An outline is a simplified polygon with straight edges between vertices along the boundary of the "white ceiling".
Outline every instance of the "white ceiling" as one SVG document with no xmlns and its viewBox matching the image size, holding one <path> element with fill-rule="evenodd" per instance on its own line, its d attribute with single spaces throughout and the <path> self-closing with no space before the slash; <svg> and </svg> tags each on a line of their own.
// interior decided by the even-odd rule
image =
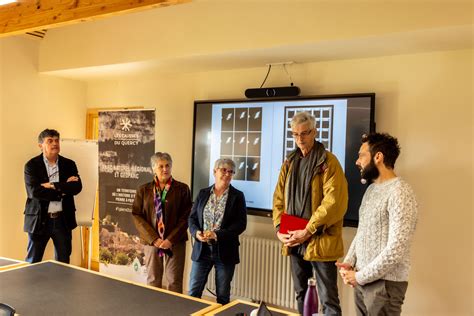
<svg viewBox="0 0 474 316">
<path fill-rule="evenodd" d="M 320 62 L 334 60 L 365 58 L 394 55 L 420 53 L 434 51 L 468 49 L 473 49 L 474 29 L 471 17 L 471 24 L 455 25 L 443 25 L 436 27 L 416 29 L 400 32 L 388 33 L 371 36 L 356 36 L 351 38 L 330 40 L 304 41 L 297 43 L 240 49 L 236 48 L 219 50 L 203 53 L 190 53 L 177 57 L 169 56 L 131 62 L 97 65 L 89 67 L 64 67 L 60 70 L 43 72 L 52 75 L 82 80 L 106 79 L 124 75 L 133 75 L 147 72 L 172 73 L 184 73 L 243 68 L 263 67 L 267 64 L 291 61 L 298 63 Z M 202 3 L 209 4 L 216 0 L 200 0 L 192 4 L 198 8 Z M 185 5 L 173 7 L 173 14 L 179 14 L 181 9 L 186 9 Z M 286 2 L 284 1 L 259 0 L 265 3 Z M 378 2 L 379 1 L 364 1 L 365 5 Z M 240 3 L 252 3 L 252 1 L 241 1 Z M 444 2 L 440 0 L 431 2 L 435 3 Z M 340 4 L 344 1 L 333 1 Z M 411 1 L 421 3 L 421 0 Z M 57 30 L 52 28 L 51 33 Z M 430 2 L 424 1 L 428 6 Z"/>
</svg>

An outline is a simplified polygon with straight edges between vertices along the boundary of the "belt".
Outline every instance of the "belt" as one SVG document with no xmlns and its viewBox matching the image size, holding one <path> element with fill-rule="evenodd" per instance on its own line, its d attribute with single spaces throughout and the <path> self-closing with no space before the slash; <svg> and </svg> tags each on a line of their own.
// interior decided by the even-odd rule
<svg viewBox="0 0 474 316">
<path fill-rule="evenodd" d="M 58 218 L 61 214 L 61 212 L 57 212 L 55 213 L 48 213 L 48 217 L 52 219 Z"/>
</svg>

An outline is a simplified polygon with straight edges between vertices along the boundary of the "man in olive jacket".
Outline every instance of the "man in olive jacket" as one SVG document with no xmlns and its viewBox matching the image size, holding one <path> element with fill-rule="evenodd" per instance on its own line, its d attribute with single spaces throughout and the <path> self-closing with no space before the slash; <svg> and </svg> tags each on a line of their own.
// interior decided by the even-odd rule
<svg viewBox="0 0 474 316">
<path fill-rule="evenodd" d="M 291 122 L 292 134 L 298 148 L 288 156 L 282 166 L 273 199 L 273 220 L 278 239 L 283 243 L 282 254 L 290 256 L 292 275 L 295 289 L 299 312 L 303 313 L 304 298 L 307 288 L 308 278 L 313 277 L 313 269 L 317 280 L 317 285 L 320 301 L 325 315 L 342 315 L 338 297 L 336 260 L 344 255 L 342 235 L 343 218 L 347 208 L 348 198 L 347 182 L 343 171 L 336 157 L 325 149 L 323 145 L 315 140 L 316 130 L 316 122 L 314 117 L 305 111 L 295 115 Z M 279 231 L 281 219 L 283 213 L 308 220 L 306 227 L 299 230 L 284 232 Z"/>
</svg>

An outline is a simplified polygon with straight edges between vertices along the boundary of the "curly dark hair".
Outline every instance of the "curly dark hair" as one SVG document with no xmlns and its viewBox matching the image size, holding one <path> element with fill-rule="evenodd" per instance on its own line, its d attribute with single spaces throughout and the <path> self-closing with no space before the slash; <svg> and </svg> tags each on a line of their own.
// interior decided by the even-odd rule
<svg viewBox="0 0 474 316">
<path fill-rule="evenodd" d="M 48 137 L 56 137 L 60 138 L 60 135 L 58 131 L 53 129 L 45 129 L 39 134 L 38 138 L 38 142 L 39 144 L 43 143 L 44 139 Z"/>
<path fill-rule="evenodd" d="M 373 158 L 377 152 L 381 152 L 384 157 L 384 165 L 389 168 L 394 168 L 397 159 L 400 153 L 400 147 L 397 138 L 394 137 L 386 133 L 372 133 L 368 134 L 364 134 L 361 139 L 362 143 L 368 143 L 370 153 Z"/>
</svg>

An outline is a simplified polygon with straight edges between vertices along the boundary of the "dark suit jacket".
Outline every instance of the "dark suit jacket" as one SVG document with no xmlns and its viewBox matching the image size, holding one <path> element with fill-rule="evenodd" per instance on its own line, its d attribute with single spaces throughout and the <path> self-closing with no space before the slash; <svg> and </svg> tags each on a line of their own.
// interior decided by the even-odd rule
<svg viewBox="0 0 474 316">
<path fill-rule="evenodd" d="M 163 214 L 165 229 L 164 238 L 169 240 L 173 244 L 188 240 L 187 231 L 187 221 L 191 208 L 192 201 L 189 187 L 185 184 L 173 179 L 170 189 L 167 193 L 163 210 Z M 154 182 L 150 182 L 139 187 L 136 194 L 132 209 L 133 220 L 142 240 L 148 245 L 151 245 L 159 236 L 157 231 L 153 224 L 153 218 L 155 217 L 154 194 L 153 190 Z"/>
<path fill-rule="evenodd" d="M 49 181 L 47 170 L 43 158 L 43 153 L 27 162 L 24 169 L 24 174 L 27 197 L 25 209 L 24 231 L 30 233 L 44 234 L 47 223 L 47 214 L 50 201 L 58 201 L 62 200 L 63 219 L 67 227 L 71 230 L 77 227 L 75 215 L 76 210 L 73 196 L 81 192 L 82 188 L 80 177 L 78 181 L 66 182 L 69 177 L 74 176 L 79 177 L 78 170 L 74 161 L 61 156 L 58 157 L 59 181 L 54 183 L 55 189 L 46 189 L 40 185 Z"/>
<path fill-rule="evenodd" d="M 231 185 L 229 189 L 229 193 L 220 229 L 215 232 L 217 236 L 217 246 L 219 258 L 224 264 L 237 264 L 240 262 L 239 253 L 239 240 L 238 236 L 245 231 L 247 222 L 247 212 L 244 194 L 240 191 L 236 189 Z M 191 235 L 196 239 L 193 247 L 192 256 L 192 261 L 198 261 L 200 257 L 202 249 L 202 243 L 195 238 L 197 231 L 203 231 L 203 214 L 204 208 L 210 196 L 212 187 L 213 186 L 200 190 L 198 197 L 195 200 L 189 219 L 189 228 Z"/>
</svg>

